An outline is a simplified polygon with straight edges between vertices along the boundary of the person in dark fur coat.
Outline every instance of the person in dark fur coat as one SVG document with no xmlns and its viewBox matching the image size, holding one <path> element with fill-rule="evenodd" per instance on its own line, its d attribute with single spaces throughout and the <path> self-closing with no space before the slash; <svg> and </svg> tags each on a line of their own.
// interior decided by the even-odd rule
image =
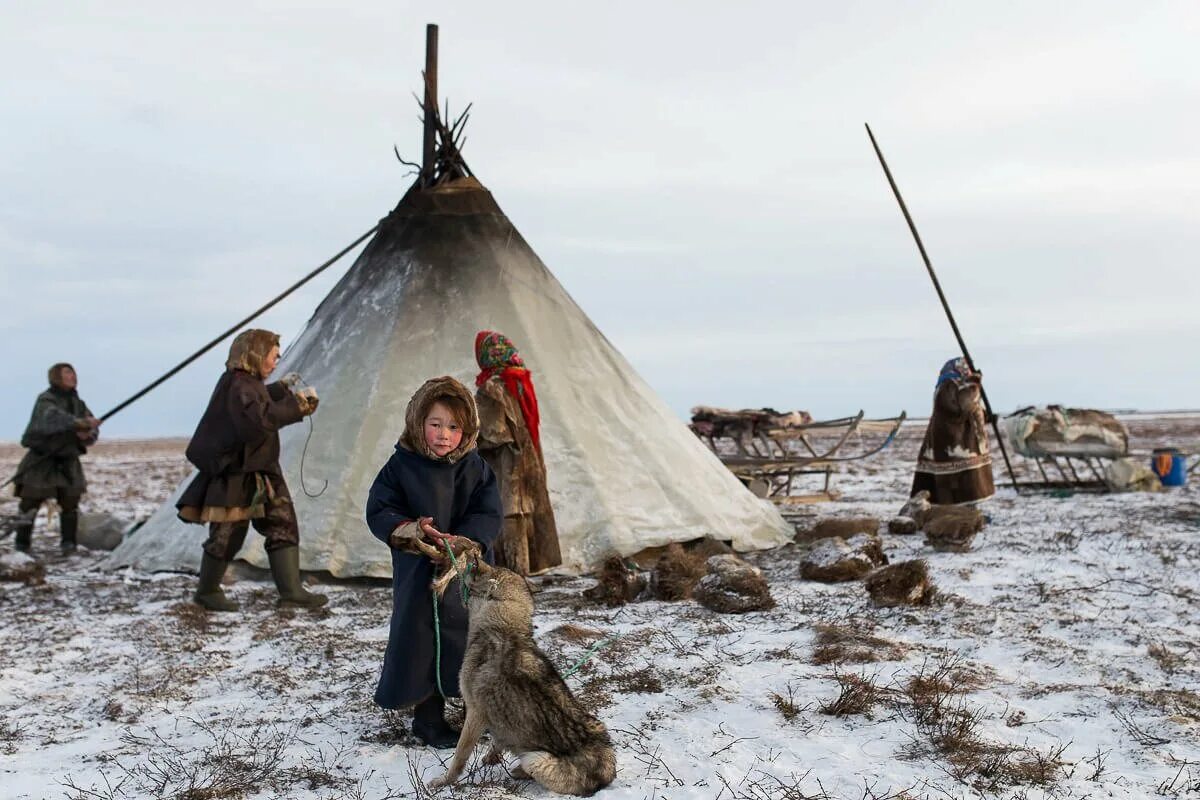
<svg viewBox="0 0 1200 800">
<path fill-rule="evenodd" d="M 497 475 L 504 509 L 504 526 L 496 551 L 496 564 L 523 575 L 535 574 L 562 563 L 555 519 L 547 487 L 547 478 L 540 438 L 540 414 L 531 374 L 511 340 L 496 331 L 479 331 L 475 341 L 475 354 L 480 371 L 476 379 L 476 398 L 480 419 L 479 451 Z"/>
<path fill-rule="evenodd" d="M 457 553 L 477 548 L 490 564 L 503 519 L 496 477 L 476 448 L 480 420 L 470 391 L 454 378 L 440 376 L 424 383 L 408 404 L 403 435 L 369 491 L 365 512 L 370 532 L 392 549 L 393 579 L 393 605 L 387 649 L 374 699 L 378 705 L 389 710 L 414 704 L 412 732 L 425 743 L 442 749 L 455 746 L 459 734 L 444 719 L 444 696 L 460 697 L 459 674 L 465 650 L 468 623 L 459 580 L 451 583 L 438 602 L 441 653 L 439 670 L 435 649 L 434 610 L 430 587 L 436 563 L 418 551 L 417 540 Z"/>
<path fill-rule="evenodd" d="M 313 607 L 326 603 L 325 595 L 309 593 L 302 585 L 299 569 L 299 529 L 292 500 L 279 462 L 280 448 L 278 430 L 314 412 L 318 403 L 315 391 L 308 389 L 293 394 L 286 380 L 266 385 L 265 380 L 274 370 L 280 353 L 278 335 L 267 330 L 249 329 L 239 334 L 232 343 L 226 365 L 186 451 L 186 458 L 200 471 L 177 501 L 178 517 L 185 522 L 209 525 L 209 537 L 205 540 L 195 602 L 213 611 L 236 611 L 239 605 L 224 594 L 220 584 L 228 564 L 240 549 L 251 524 L 266 539 L 265 546 L 282 605 Z"/>
<path fill-rule="evenodd" d="M 970 369 L 965 359 L 957 358 L 946 362 L 939 375 L 935 391 L 933 409 L 920 450 L 911 492 L 913 496 L 923 490 L 929 491 L 931 503 L 944 505 L 974 502 L 991 497 L 995 491 L 981 390 L 981 376 Z"/>
<path fill-rule="evenodd" d="M 30 551 L 35 517 L 40 506 L 47 500 L 54 499 L 60 507 L 61 549 L 64 555 L 75 551 L 78 522 L 78 506 L 87 486 L 80 458 L 97 439 L 100 424 L 77 393 L 77 374 L 70 364 L 59 362 L 49 369 L 49 388 L 38 396 L 29 422 L 20 443 L 29 450 L 20 462 L 14 481 L 14 493 L 19 499 L 19 516 L 15 530 L 15 548 Z"/>
</svg>

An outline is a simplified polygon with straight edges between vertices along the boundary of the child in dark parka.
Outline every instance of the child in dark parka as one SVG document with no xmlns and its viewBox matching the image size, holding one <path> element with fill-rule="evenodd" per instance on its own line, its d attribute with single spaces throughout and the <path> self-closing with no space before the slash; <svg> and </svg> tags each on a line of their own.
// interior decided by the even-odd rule
<svg viewBox="0 0 1200 800">
<path fill-rule="evenodd" d="M 405 429 L 391 457 L 378 474 L 370 490 L 366 507 L 366 519 L 371 532 L 392 549 L 393 579 L 393 607 L 388 644 L 374 702 L 388 710 L 415 704 L 412 731 L 425 743 L 442 749 L 455 746 L 459 734 L 444 721 L 444 699 L 439 690 L 431 590 L 436 563 L 416 550 L 415 541 L 423 540 L 443 552 L 448 546 L 457 554 L 477 546 L 490 564 L 493 560 L 493 546 L 499 535 L 503 517 L 495 474 L 475 449 L 480 423 L 472 394 L 454 378 L 442 377 L 428 380 L 414 395 L 406 410 Z M 457 579 L 437 602 L 441 641 L 440 684 L 446 696 L 460 696 L 459 675 L 467 639 L 467 613 Z"/>
</svg>

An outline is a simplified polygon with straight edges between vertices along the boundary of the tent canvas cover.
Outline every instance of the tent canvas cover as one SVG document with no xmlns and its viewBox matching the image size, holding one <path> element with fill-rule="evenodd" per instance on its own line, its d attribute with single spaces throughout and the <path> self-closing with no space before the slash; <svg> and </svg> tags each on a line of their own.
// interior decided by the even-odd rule
<svg viewBox="0 0 1200 800">
<path fill-rule="evenodd" d="M 409 191 L 283 355 L 275 375 L 295 371 L 320 392 L 321 401 L 304 461 L 304 476 L 312 492 L 328 480 L 321 496 L 309 497 L 301 488 L 300 461 L 309 427 L 305 422 L 282 430 L 282 462 L 300 521 L 302 570 L 325 570 L 336 576 L 391 576 L 390 551 L 366 529 L 363 513 L 368 488 L 402 432 L 406 404 L 427 378 L 449 374 L 473 387 L 475 333 L 482 328 L 502 331 L 515 341 L 533 372 L 541 406 L 542 441 L 565 567 L 576 571 L 592 567 L 609 554 L 629 555 L 644 548 L 706 536 L 730 541 L 738 551 L 778 546 L 792 538 L 792 530 L 770 503 L 752 496 L 665 405 L 575 303 L 476 179 L 468 175 Z M 111 555 L 108 567 L 197 571 L 207 528 L 178 521 L 173 505 L 184 485 Z M 251 533 L 238 557 L 262 568 L 267 564 L 261 537 Z"/>
</svg>

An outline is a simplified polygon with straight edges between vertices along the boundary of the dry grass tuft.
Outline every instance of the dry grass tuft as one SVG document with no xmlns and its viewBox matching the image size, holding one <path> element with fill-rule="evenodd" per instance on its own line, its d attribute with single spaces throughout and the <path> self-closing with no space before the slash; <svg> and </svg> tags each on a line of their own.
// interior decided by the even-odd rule
<svg viewBox="0 0 1200 800">
<path fill-rule="evenodd" d="M 411 709 L 378 709 L 379 717 L 379 725 L 373 730 L 362 735 L 361 741 L 390 746 L 396 745 L 405 746 L 412 746 L 418 742 L 411 733 L 408 722 L 411 715 Z"/>
<path fill-rule="evenodd" d="M 585 691 L 593 691 L 599 687 L 624 694 L 655 694 L 663 692 L 663 685 L 659 676 L 650 667 L 626 672 L 620 672 L 594 678 L 585 683 Z"/>
<path fill-rule="evenodd" d="M 175 619 L 181 629 L 199 634 L 206 634 L 209 630 L 210 611 L 191 601 L 174 604 L 166 610 L 167 615 Z"/>
<path fill-rule="evenodd" d="M 0 718 L 0 751 L 10 755 L 15 754 L 17 750 L 17 745 L 21 740 L 25 738 L 25 725 L 19 721 L 13 720 L 6 718 Z"/>
<path fill-rule="evenodd" d="M 817 625 L 812 662 L 819 665 L 830 664 L 863 663 L 900 660 L 904 657 L 907 650 L 903 645 L 866 633 L 858 629 L 836 625 Z"/>
<path fill-rule="evenodd" d="M 979 687 L 978 678 L 959 659 L 953 658 L 931 664 L 927 660 L 902 687 L 903 702 L 900 708 L 914 723 L 918 734 L 904 750 L 911 758 L 938 758 L 946 763 L 946 772 L 955 779 L 982 792 L 995 792 L 1008 787 L 1024 785 L 1049 786 L 1063 776 L 1066 764 L 1062 757 L 1067 745 L 1060 745 L 1044 751 L 988 741 L 981 733 L 981 727 L 988 718 L 984 708 L 971 706 L 962 695 Z"/>
<path fill-rule="evenodd" d="M 568 642 L 577 644 L 587 642 L 593 642 L 603 638 L 605 634 L 600 631 L 568 623 L 559 626 L 549 631 L 549 635 L 558 637 Z"/>
<path fill-rule="evenodd" d="M 847 673 L 835 673 L 834 677 L 840 688 L 838 696 L 831 701 L 821 703 L 819 709 L 822 714 L 839 717 L 857 715 L 870 716 L 875 707 L 886 699 L 887 691 L 877 685 L 877 675 L 863 675 Z"/>
<path fill-rule="evenodd" d="M 787 695 L 786 697 L 773 691 L 769 696 L 774 706 L 780 713 L 786 722 L 791 722 L 810 706 L 808 704 L 801 706 L 797 705 L 793 686 L 789 683 L 785 688 Z"/>
<path fill-rule="evenodd" d="M 1173 673 L 1186 663 L 1186 659 L 1183 655 L 1173 652 L 1164 644 L 1159 642 L 1150 644 L 1147 649 L 1148 655 L 1155 660 L 1160 668 L 1165 672 L 1169 674 Z"/>
</svg>

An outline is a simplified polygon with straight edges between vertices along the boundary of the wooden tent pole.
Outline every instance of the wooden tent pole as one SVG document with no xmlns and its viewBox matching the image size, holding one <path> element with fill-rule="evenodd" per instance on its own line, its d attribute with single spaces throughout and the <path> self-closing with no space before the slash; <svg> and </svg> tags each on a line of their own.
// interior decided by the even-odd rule
<svg viewBox="0 0 1200 800">
<path fill-rule="evenodd" d="M 866 124 L 866 129 L 872 145 L 887 179 L 916 243 L 923 261 L 964 358 L 973 372 L 977 371 L 940 284 L 914 222 L 910 214 L 870 127 Z M 990 420 L 1005 462 L 1011 485 L 1015 490 L 1018 486 L 1004 441 L 998 426 L 997 419 L 990 405 L 986 392 L 980 382 L 981 397 L 984 403 L 988 418 Z"/>
<path fill-rule="evenodd" d="M 438 25 L 428 23 L 426 31 L 426 55 L 424 75 L 425 89 L 423 111 L 424 124 L 423 155 L 421 177 L 422 186 L 429 186 L 433 183 L 436 155 L 437 101 Z"/>
</svg>

